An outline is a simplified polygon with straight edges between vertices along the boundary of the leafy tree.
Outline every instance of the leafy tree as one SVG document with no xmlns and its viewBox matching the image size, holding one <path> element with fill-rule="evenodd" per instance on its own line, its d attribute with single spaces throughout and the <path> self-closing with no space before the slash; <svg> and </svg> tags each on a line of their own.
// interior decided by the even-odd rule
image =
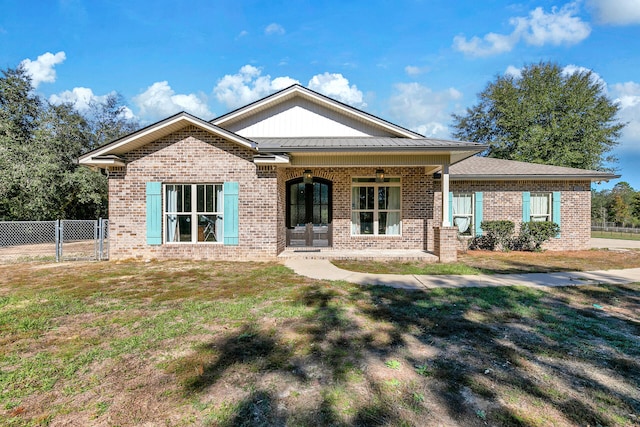
<svg viewBox="0 0 640 427">
<path fill-rule="evenodd" d="M 139 128 L 139 123 L 127 115 L 128 110 L 123 104 L 123 97 L 119 94 L 109 94 L 103 102 L 91 102 L 89 106 L 89 110 L 85 116 L 88 122 L 90 130 L 90 138 L 85 149 L 89 151 L 123 136 L 133 132 Z"/>
<path fill-rule="evenodd" d="M 623 197 L 619 194 L 614 194 L 612 199 L 608 207 L 609 215 L 613 220 L 615 222 L 619 224 L 624 224 L 630 221 L 630 209 L 629 205 L 625 202 Z"/>
<path fill-rule="evenodd" d="M 607 210 L 611 193 L 610 190 L 606 189 L 599 191 L 592 189 L 591 193 L 591 219 L 599 224 L 607 221 Z"/>
<path fill-rule="evenodd" d="M 604 85 L 591 71 L 566 72 L 555 63 L 540 63 L 524 66 L 520 78 L 509 74 L 499 76 L 479 94 L 479 103 L 469 109 L 462 115 L 453 115 L 454 137 L 487 144 L 486 154 L 490 157 L 596 170 L 607 170 L 605 163 L 614 163 L 617 159 L 608 153 L 618 144 L 617 140 L 624 125 L 616 120 L 616 114 L 619 107 L 607 97 Z"/>
<path fill-rule="evenodd" d="M 630 208 L 632 216 L 637 220 L 640 221 L 640 191 L 634 193 Z"/>
<path fill-rule="evenodd" d="M 9 141 L 21 144 L 28 143 L 37 124 L 37 119 L 41 106 L 41 102 L 39 98 L 33 94 L 33 88 L 30 77 L 22 67 L 17 67 L 19 68 L 3 70 L 0 79 L 0 137 L 4 145 Z"/>
<path fill-rule="evenodd" d="M 76 159 L 83 153 L 104 143 L 135 130 L 138 124 L 125 116 L 121 96 L 110 95 L 105 102 L 93 104 L 86 115 L 80 114 L 71 104 L 53 105 L 35 95 L 29 76 L 21 69 L 3 71 L 0 80 L 0 220 L 46 220 L 62 218 L 79 219 L 96 218 L 107 214 L 107 179 L 102 174 L 76 164 Z"/>
</svg>

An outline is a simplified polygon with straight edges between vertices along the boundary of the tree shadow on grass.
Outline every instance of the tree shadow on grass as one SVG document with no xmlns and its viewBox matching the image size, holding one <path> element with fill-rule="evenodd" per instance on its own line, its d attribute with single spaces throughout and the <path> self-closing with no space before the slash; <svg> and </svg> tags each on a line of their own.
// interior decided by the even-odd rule
<svg viewBox="0 0 640 427">
<path fill-rule="evenodd" d="M 408 410 L 403 396 L 393 395 L 373 375 L 367 361 L 377 360 L 379 364 L 391 356 L 401 358 L 410 366 L 423 366 L 429 375 L 414 381 L 430 393 L 453 421 L 461 425 L 541 425 L 548 421 L 546 413 L 525 413 L 516 409 L 520 400 L 530 407 L 549 408 L 564 418 L 550 418 L 555 422 L 570 422 L 579 425 L 615 425 L 629 413 L 640 413 L 640 404 L 637 398 L 595 376 L 565 371 L 565 364 L 571 363 L 603 372 L 615 372 L 628 382 L 640 387 L 638 338 L 628 335 L 639 332 L 636 320 L 572 306 L 566 295 L 592 300 L 601 297 L 613 304 L 623 298 L 627 304 L 637 304 L 637 289 L 629 288 L 615 296 L 589 288 L 567 288 L 567 295 L 556 289 L 549 292 L 514 287 L 436 290 L 428 292 L 411 292 L 386 288 L 318 284 L 298 288 L 291 296 L 291 304 L 301 304 L 309 310 L 288 326 L 305 339 L 301 344 L 307 351 L 300 353 L 280 336 L 279 330 L 270 330 L 261 325 L 249 324 L 199 349 L 210 355 L 200 372 L 186 381 L 185 388 L 190 394 L 197 394 L 220 381 L 232 367 L 245 366 L 257 378 L 273 372 L 292 381 L 301 389 L 310 386 L 320 389 L 321 398 L 296 407 L 278 406 L 285 400 L 270 389 L 256 388 L 240 402 L 224 426 L 273 425 L 342 425 L 346 426 L 417 425 L 429 413 L 427 409 Z M 435 355 L 421 358 L 405 352 L 409 337 L 438 350 Z M 367 390 L 365 400 L 349 395 L 348 387 L 354 383 Z M 328 392 L 346 386 L 337 399 L 328 397 Z M 479 406 L 469 397 L 490 402 L 488 407 Z M 340 398 L 350 401 L 347 413 L 340 405 Z M 505 404 L 505 393 L 514 393 L 512 402 Z M 614 404 L 615 414 L 601 408 Z M 385 329 L 385 341 L 379 338 L 381 328 Z M 540 379 L 541 371 L 551 379 Z"/>
<path fill-rule="evenodd" d="M 262 331 L 254 324 L 244 325 L 240 330 L 228 335 L 222 339 L 196 348 L 196 353 L 217 355 L 206 359 L 213 359 L 213 362 L 203 362 L 192 367 L 198 374 L 189 378 L 184 385 L 186 391 L 190 394 L 199 392 L 216 383 L 230 368 L 242 365 L 247 366 L 254 371 L 266 372 L 281 369 L 288 365 L 292 355 L 290 348 L 278 344 L 277 338 Z"/>
<path fill-rule="evenodd" d="M 269 392 L 260 390 L 251 393 L 237 405 L 233 416 L 229 419 L 216 424 L 218 427 L 277 427 L 286 425 L 286 418 L 279 415 L 276 407 L 277 403 L 277 399 Z"/>
</svg>

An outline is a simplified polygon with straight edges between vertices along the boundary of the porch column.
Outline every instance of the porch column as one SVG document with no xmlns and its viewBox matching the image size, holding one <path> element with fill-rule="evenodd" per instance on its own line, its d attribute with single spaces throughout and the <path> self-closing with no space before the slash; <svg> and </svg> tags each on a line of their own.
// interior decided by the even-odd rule
<svg viewBox="0 0 640 427">
<path fill-rule="evenodd" d="M 449 164 L 448 162 L 443 165 L 442 174 L 442 227 L 450 227 L 451 225 L 449 218 Z"/>
</svg>

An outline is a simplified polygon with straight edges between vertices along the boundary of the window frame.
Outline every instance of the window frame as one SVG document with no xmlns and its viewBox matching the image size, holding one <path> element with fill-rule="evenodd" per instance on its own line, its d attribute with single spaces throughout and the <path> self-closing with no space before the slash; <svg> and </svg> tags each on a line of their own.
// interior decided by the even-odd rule
<svg viewBox="0 0 640 427">
<path fill-rule="evenodd" d="M 458 217 L 469 217 L 469 224 L 468 229 L 464 232 L 457 232 L 461 236 L 467 236 L 471 237 L 475 236 L 475 222 L 476 196 L 475 192 L 451 192 L 452 201 L 451 202 L 453 207 L 455 204 L 453 199 L 457 197 L 471 195 L 471 210 L 470 214 L 460 215 L 462 214 L 454 214 L 452 208 L 451 217 L 451 225 L 457 228 L 454 220 Z"/>
<path fill-rule="evenodd" d="M 530 192 L 529 199 L 529 222 L 542 222 L 544 221 L 553 222 L 553 192 L 546 192 Z M 546 215 L 544 215 L 547 219 L 539 220 L 534 220 L 533 209 L 534 205 L 533 200 L 534 197 L 538 197 L 543 195 L 547 200 L 547 204 L 548 210 Z M 542 215 L 536 215 L 536 217 L 542 217 Z"/>
<path fill-rule="evenodd" d="M 350 233 L 351 237 L 371 237 L 396 238 L 402 236 L 402 179 L 398 176 L 393 176 L 385 177 L 382 182 L 377 182 L 375 177 L 367 176 L 353 176 L 351 179 L 350 193 L 351 203 L 350 228 Z M 379 201 L 378 192 L 380 187 L 395 187 L 399 188 L 399 209 L 379 209 Z M 374 195 L 374 205 L 373 209 L 356 209 L 353 197 L 353 189 L 357 187 L 373 187 Z M 373 216 L 373 233 L 369 234 L 354 233 L 354 229 L 353 214 L 361 212 L 371 212 Z M 398 234 L 379 234 L 379 222 L 380 213 L 388 213 L 397 212 L 399 216 L 398 227 Z"/>
<path fill-rule="evenodd" d="M 162 213 L 163 243 L 171 245 L 194 244 L 224 244 L 224 183 L 200 182 L 198 183 L 163 183 L 162 188 Z M 169 215 L 182 216 L 190 216 L 189 221 L 191 225 L 191 241 L 168 241 L 168 225 Z M 167 190 L 169 186 L 182 186 L 184 195 L 184 188 L 190 187 L 190 211 L 168 211 L 168 203 Z M 214 229 L 215 241 L 198 241 L 200 224 L 198 219 L 202 216 L 213 217 L 215 222 Z M 211 211 L 207 210 L 206 201 L 206 186 L 213 186 L 213 202 L 214 210 Z M 204 198 L 204 210 L 198 210 L 198 186 L 204 186 L 205 195 Z M 216 208 L 216 196 L 220 202 Z M 203 225 L 206 231 L 207 225 Z M 215 190 L 219 187 L 219 191 Z"/>
</svg>

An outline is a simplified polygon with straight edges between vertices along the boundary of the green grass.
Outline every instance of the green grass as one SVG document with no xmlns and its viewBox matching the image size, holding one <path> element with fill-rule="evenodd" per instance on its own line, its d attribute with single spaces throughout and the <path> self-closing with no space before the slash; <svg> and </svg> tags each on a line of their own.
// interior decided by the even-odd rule
<svg viewBox="0 0 640 427">
<path fill-rule="evenodd" d="M 439 275 L 466 275 L 489 274 L 532 273 L 570 271 L 601 270 L 633 268 L 640 267 L 640 251 L 610 251 L 606 249 L 591 249 L 593 250 L 558 252 L 554 251 L 532 252 L 526 252 L 514 251 L 510 252 L 470 251 L 458 254 L 458 261 L 454 263 L 426 263 L 422 261 L 401 262 L 397 261 L 371 261 L 333 260 L 333 264 L 343 269 L 358 272 L 388 274 Z"/>
<path fill-rule="evenodd" d="M 594 238 L 617 239 L 622 240 L 640 240 L 640 233 L 623 233 L 619 232 L 599 231 L 591 231 L 591 237 Z"/>
<path fill-rule="evenodd" d="M 494 272 L 490 270 L 474 267 L 459 262 L 455 263 L 433 263 L 411 262 L 385 262 L 369 261 L 365 262 L 359 261 L 337 260 L 331 262 L 340 268 L 353 271 L 359 271 L 374 272 L 382 274 L 397 274 L 420 275 L 467 275 L 490 274 Z"/>
<path fill-rule="evenodd" d="M 73 270 L 38 264 L 0 267 L 0 425 L 16 426 L 56 424 L 108 424 L 112 425 L 161 424 L 234 426 L 239 425 L 423 425 L 431 419 L 443 424 L 536 425 L 633 425 L 630 415 L 640 412 L 636 396 L 640 381 L 640 286 L 588 286 L 544 290 L 514 287 L 451 289 L 416 292 L 305 279 L 275 264 L 182 262 L 172 261 L 160 263 L 78 263 Z M 475 402 L 482 400 L 490 403 L 480 408 Z"/>
</svg>

